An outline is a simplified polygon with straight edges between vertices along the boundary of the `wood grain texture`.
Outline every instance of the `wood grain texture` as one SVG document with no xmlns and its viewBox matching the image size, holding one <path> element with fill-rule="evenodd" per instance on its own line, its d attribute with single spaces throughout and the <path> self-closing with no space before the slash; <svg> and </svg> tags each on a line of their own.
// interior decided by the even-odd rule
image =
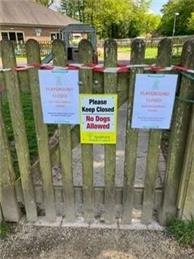
<svg viewBox="0 0 194 259">
<path fill-rule="evenodd" d="M 15 140 L 17 156 L 18 160 L 23 192 L 24 194 L 24 198 L 26 214 L 28 221 L 36 221 L 37 217 L 37 213 L 34 192 L 32 181 L 30 173 L 30 161 L 28 145 L 26 132 L 23 112 L 22 110 L 22 106 L 20 98 L 20 91 L 17 73 L 13 70 L 5 73 L 5 80 L 10 111 Z M 4 41 L 6 42 L 2 42 L 2 58 L 3 66 L 12 68 L 16 67 L 16 62 L 14 49 L 12 43 L 8 41 Z"/>
<path fill-rule="evenodd" d="M 138 136 L 138 130 L 131 128 L 132 113 L 133 101 L 134 91 L 135 79 L 136 73 L 139 73 L 143 70 L 139 69 L 132 69 L 130 73 L 129 88 L 128 97 L 127 116 L 126 133 L 125 156 L 124 173 L 124 177 L 123 200 L 123 215 L 122 220 L 125 225 L 131 223 L 133 206 L 134 206 L 133 202 L 134 196 L 134 184 L 136 165 L 137 148 Z M 145 45 L 144 41 L 136 39 L 132 43 L 131 64 L 140 64 L 144 62 L 145 50 Z"/>
<path fill-rule="evenodd" d="M 5 127 L 2 110 L 2 96 L 0 93 L 0 203 L 2 208 L 3 214 L 2 218 L 3 217 L 5 221 L 13 222 L 17 222 L 20 220 L 21 214 L 16 197 L 15 184 L 16 177 L 11 158 L 10 150 Z"/>
<path fill-rule="evenodd" d="M 114 223 L 116 214 L 115 213 L 115 183 L 116 161 L 116 145 L 114 144 L 106 144 L 108 145 L 104 145 L 105 163 L 105 219 L 107 223 Z M 112 67 L 116 67 L 117 63 L 117 46 L 116 41 L 112 40 L 106 40 L 104 46 L 104 62 L 105 68 Z M 117 73 L 113 73 L 107 72 L 104 75 L 104 93 L 107 94 L 116 94 L 117 92 Z"/>
<path fill-rule="evenodd" d="M 35 125 L 38 148 L 38 152 L 40 161 L 40 169 L 42 177 L 43 182 L 44 200 L 46 219 L 51 222 L 54 222 L 56 219 L 55 200 L 52 181 L 52 168 L 50 159 L 50 155 L 48 143 L 49 142 L 47 125 L 43 123 L 43 118 L 41 104 L 40 95 L 40 91 L 38 75 L 38 68 L 33 68 L 28 70 L 29 74 L 30 87 L 32 99 L 33 111 Z M 40 64 L 40 48 L 38 43 L 34 40 L 28 40 L 26 44 L 27 56 L 27 62 L 30 64 Z"/>
<path fill-rule="evenodd" d="M 83 178 L 83 192 L 84 218 L 86 222 L 92 222 L 94 219 L 94 198 L 93 175 L 93 145 L 91 144 L 82 144 L 81 147 L 82 170 Z M 93 73 L 92 69 L 87 69 L 81 68 L 80 71 L 79 75 L 80 87 L 80 93 L 89 94 L 93 92 Z M 92 46 L 90 42 L 86 40 L 82 40 L 79 45 L 78 51 L 79 55 L 79 63 L 86 64 L 91 64 L 93 60 L 93 50 Z"/>
<path fill-rule="evenodd" d="M 158 164 L 159 156 L 161 151 L 160 147 L 162 132 L 163 131 L 155 129 L 157 130 L 152 130 L 150 131 L 149 142 L 147 160 L 147 164 L 145 180 L 144 187 L 143 206 L 142 217 L 142 221 L 143 223 L 148 224 L 152 222 L 153 220 L 152 216 L 153 214 L 154 200 L 155 192 L 155 188 L 156 178 L 158 174 Z M 170 40 L 166 38 L 160 41 L 158 48 L 157 66 L 166 67 L 170 66 L 171 62 L 172 51 L 172 47 L 171 40 Z"/>
<path fill-rule="evenodd" d="M 72 142 L 71 129 L 71 125 L 58 125 L 59 137 L 59 143 L 60 163 L 62 172 L 63 186 L 64 199 L 65 213 L 65 218 L 67 222 L 73 222 L 75 219 L 75 204 L 74 191 L 73 180 L 72 159 Z M 53 64 L 57 66 L 65 66 L 67 63 L 67 54 L 65 50 L 64 42 L 60 40 L 55 40 L 52 45 L 53 60 Z"/>
<path fill-rule="evenodd" d="M 187 137 L 189 124 L 191 113 L 191 105 L 181 101 L 177 100 L 175 106 L 172 125 L 171 130 L 169 148 L 169 153 L 167 163 L 167 172 L 165 182 L 164 190 L 164 194 L 162 208 L 160 215 L 160 223 L 164 224 L 171 218 L 177 216 L 177 198 L 182 169 Z M 193 69 L 194 65 L 194 40 L 189 40 L 184 44 L 182 52 L 181 63 L 184 66 Z M 189 79 L 182 77 L 179 87 L 179 95 L 181 98 L 192 99 L 194 98 L 194 94 L 193 89 L 191 86 L 191 82 Z"/>
</svg>

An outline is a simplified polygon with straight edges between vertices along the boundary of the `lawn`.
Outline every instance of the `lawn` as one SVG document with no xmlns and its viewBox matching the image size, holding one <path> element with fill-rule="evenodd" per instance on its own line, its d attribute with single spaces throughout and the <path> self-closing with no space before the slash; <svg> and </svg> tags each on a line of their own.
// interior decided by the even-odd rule
<svg viewBox="0 0 194 259">
<path fill-rule="evenodd" d="M 157 56 L 158 49 L 156 47 L 150 48 L 152 47 L 147 47 L 145 53 L 145 59 L 147 63 L 149 63 L 155 60 Z M 127 47 L 119 47 L 118 50 L 118 57 L 120 57 L 120 55 L 123 59 L 124 54 L 126 54 L 126 58 L 128 58 L 130 53 L 131 53 L 131 48 Z M 173 63 L 175 63 L 179 62 L 179 59 L 181 54 L 181 50 L 177 51 L 177 50 L 175 47 L 173 50 Z M 102 48 L 98 48 L 98 50 L 99 56 L 102 61 L 103 58 L 103 50 Z"/>
<path fill-rule="evenodd" d="M 16 58 L 18 66 L 20 64 L 27 64 L 27 57 L 25 56 L 19 57 L 21 56 L 17 56 Z"/>
<path fill-rule="evenodd" d="M 153 59 L 157 57 L 157 48 L 146 48 L 145 57 L 147 59 Z M 127 47 L 119 47 L 118 50 L 118 56 L 121 55 L 123 56 L 123 54 L 126 54 L 126 57 L 130 52 L 131 54 L 131 48 Z M 101 60 L 103 57 L 103 50 L 102 48 L 98 48 L 98 52 L 100 56 Z"/>
<path fill-rule="evenodd" d="M 38 154 L 36 137 L 34 120 L 33 115 L 33 111 L 32 106 L 31 97 L 30 93 L 21 93 L 21 98 L 23 110 L 26 129 L 30 155 L 31 161 L 32 162 L 35 160 Z M 4 95 L 2 99 L 2 104 L 4 120 L 7 134 L 11 149 L 11 153 L 14 165 L 17 174 L 18 176 L 19 171 L 18 167 L 17 158 L 15 147 L 14 135 L 12 126 L 11 119 L 8 102 L 6 95 Z M 48 128 L 49 135 L 50 137 L 53 133 L 56 127 L 56 125 L 49 125 Z"/>
<path fill-rule="evenodd" d="M 156 58 L 157 56 L 157 48 L 146 48 L 145 57 L 146 59 L 151 58 Z M 131 53 L 131 48 L 125 47 L 119 47 L 118 49 L 118 53 Z"/>
</svg>

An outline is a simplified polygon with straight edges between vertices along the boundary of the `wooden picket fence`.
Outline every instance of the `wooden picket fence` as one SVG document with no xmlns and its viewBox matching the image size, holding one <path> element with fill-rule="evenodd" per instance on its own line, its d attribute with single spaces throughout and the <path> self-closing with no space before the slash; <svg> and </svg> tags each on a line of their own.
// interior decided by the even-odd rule
<svg viewBox="0 0 194 259">
<path fill-rule="evenodd" d="M 131 128 L 131 120 L 135 75 L 143 72 L 142 68 L 134 68 L 125 73 L 100 73 L 88 68 L 81 67 L 79 73 L 80 93 L 117 93 L 120 110 L 125 111 L 126 123 L 122 127 L 122 132 L 118 136 L 118 142 L 123 145 L 102 145 L 80 144 L 79 125 L 56 125 L 56 129 L 52 137 L 48 137 L 48 125 L 43 124 L 38 77 L 38 68 L 31 68 L 26 71 L 15 71 L 16 61 L 14 50 L 11 42 L 2 41 L 1 45 L 3 68 L 14 68 L 10 71 L 0 71 L 0 178 L 1 190 L 0 203 L 2 220 L 18 222 L 23 212 L 28 222 L 36 222 L 40 217 L 44 217 L 47 222 L 56 222 L 58 217 L 62 217 L 65 222 L 74 222 L 81 219 L 88 223 L 97 222 L 129 224 L 134 221 L 149 224 L 156 221 L 163 225 L 172 217 L 190 217 L 194 212 L 194 162 L 193 158 L 194 144 L 194 108 L 192 104 L 182 100 L 194 99 L 193 83 L 190 78 L 180 75 L 177 93 L 178 98 L 175 103 L 171 128 L 169 132 L 169 145 L 166 159 L 164 159 L 161 149 L 164 132 L 160 129 L 145 131 Z M 31 93 L 34 121 L 38 146 L 38 159 L 31 161 L 21 98 L 22 93 Z M 5 116 L 2 111 L 2 100 L 7 96 L 9 104 L 20 176 L 16 176 L 7 135 L 5 121 Z M 171 65 L 172 45 L 170 39 L 163 39 L 158 46 L 157 66 L 165 67 Z M 117 67 L 117 43 L 113 40 L 106 40 L 104 47 L 104 65 L 106 67 Z M 140 39 L 135 39 L 131 46 L 131 64 L 144 64 L 145 42 Z M 54 58 L 53 65 L 58 66 L 64 66 L 68 63 L 63 41 L 57 40 L 51 45 Z M 26 44 L 27 64 L 41 64 L 39 43 L 34 40 L 29 40 Z M 184 43 L 181 60 L 182 66 L 194 69 L 194 40 L 190 40 Z M 84 64 L 91 64 L 93 60 L 93 52 L 91 44 L 84 39 L 79 46 L 79 63 Z M 141 139 L 144 134 L 147 138 L 148 144 L 143 160 L 138 155 L 141 151 Z M 137 182 L 137 162 L 143 165 L 145 174 L 141 183 Z M 160 163 L 164 164 L 163 175 L 160 186 L 156 184 L 160 172 Z M 103 180 L 99 183 L 95 180 L 98 172 Z M 100 164 L 103 171 L 97 172 Z M 120 152 L 123 156 L 123 161 L 120 161 Z M 116 182 L 115 178 L 120 179 L 120 184 Z"/>
</svg>

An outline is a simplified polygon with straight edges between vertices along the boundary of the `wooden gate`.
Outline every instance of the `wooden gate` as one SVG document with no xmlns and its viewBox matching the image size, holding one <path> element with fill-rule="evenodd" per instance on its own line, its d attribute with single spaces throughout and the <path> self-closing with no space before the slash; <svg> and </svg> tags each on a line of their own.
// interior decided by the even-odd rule
<svg viewBox="0 0 194 259">
<path fill-rule="evenodd" d="M 118 93 L 119 111 L 119 132 L 117 145 L 102 145 L 80 144 L 79 133 L 79 126 L 65 125 L 56 125 L 52 128 L 43 123 L 40 98 L 38 75 L 38 66 L 41 62 L 39 43 L 30 39 L 26 44 L 27 62 L 33 66 L 27 69 L 16 70 L 16 59 L 12 42 L 2 41 L 1 46 L 2 60 L 4 69 L 0 70 L 0 174 L 1 194 L 0 199 L 1 217 L 8 221 L 19 221 L 23 212 L 28 222 L 36 222 L 38 218 L 43 216 L 47 222 L 56 222 L 58 217 L 65 222 L 75 222 L 79 220 L 89 223 L 97 222 L 129 224 L 133 222 L 141 222 L 147 224 L 157 221 L 161 224 L 165 224 L 167 220 L 174 216 L 187 217 L 194 212 L 194 190 L 193 153 L 194 149 L 193 132 L 194 112 L 191 101 L 194 97 L 192 78 L 185 74 L 180 74 L 171 128 L 169 131 L 155 130 L 144 131 L 131 128 L 131 120 L 135 75 L 144 71 L 142 67 L 134 67 L 125 73 L 114 73 L 109 70 L 103 73 L 95 72 L 89 66 L 80 68 L 79 77 L 80 93 Z M 162 67 L 169 67 L 171 63 L 172 45 L 170 39 L 164 39 L 159 43 L 156 65 Z M 115 40 L 106 40 L 104 47 L 104 68 L 117 67 L 117 46 Z M 52 45 L 53 59 L 53 66 L 64 66 L 68 63 L 63 41 L 55 40 Z M 143 40 L 135 39 L 131 47 L 131 64 L 144 64 L 145 50 L 145 44 Z M 190 40 L 184 44 L 181 60 L 181 65 L 188 68 L 194 69 L 194 40 Z M 84 39 L 79 46 L 79 63 L 84 64 L 92 64 L 92 58 L 93 52 L 91 44 Z M 33 115 L 32 119 L 36 134 L 31 139 L 27 133 L 27 120 L 23 100 L 24 95 L 30 96 L 29 105 L 33 107 Z M 10 144 L 6 122 L 7 114 L 3 106 L 8 99 L 14 138 Z M 164 135 L 168 134 L 168 150 L 163 154 Z M 30 146 L 37 142 L 36 154 L 33 158 Z M 14 165 L 17 160 L 19 169 Z"/>
</svg>

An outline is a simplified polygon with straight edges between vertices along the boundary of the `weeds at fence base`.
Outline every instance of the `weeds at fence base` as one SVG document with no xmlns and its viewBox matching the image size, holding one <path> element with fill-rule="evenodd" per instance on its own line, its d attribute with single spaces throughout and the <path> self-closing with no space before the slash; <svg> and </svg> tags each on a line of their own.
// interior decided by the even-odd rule
<svg viewBox="0 0 194 259">
<path fill-rule="evenodd" d="M 167 229 L 168 233 L 174 237 L 179 243 L 185 246 L 190 246 L 194 247 L 194 221 L 193 217 L 191 220 L 186 220 L 176 219 L 174 218 L 168 222 Z"/>
<path fill-rule="evenodd" d="M 0 239 L 3 239 L 7 237 L 7 236 L 10 232 L 10 228 L 8 224 L 3 222 L 4 223 L 0 223 Z"/>
</svg>

